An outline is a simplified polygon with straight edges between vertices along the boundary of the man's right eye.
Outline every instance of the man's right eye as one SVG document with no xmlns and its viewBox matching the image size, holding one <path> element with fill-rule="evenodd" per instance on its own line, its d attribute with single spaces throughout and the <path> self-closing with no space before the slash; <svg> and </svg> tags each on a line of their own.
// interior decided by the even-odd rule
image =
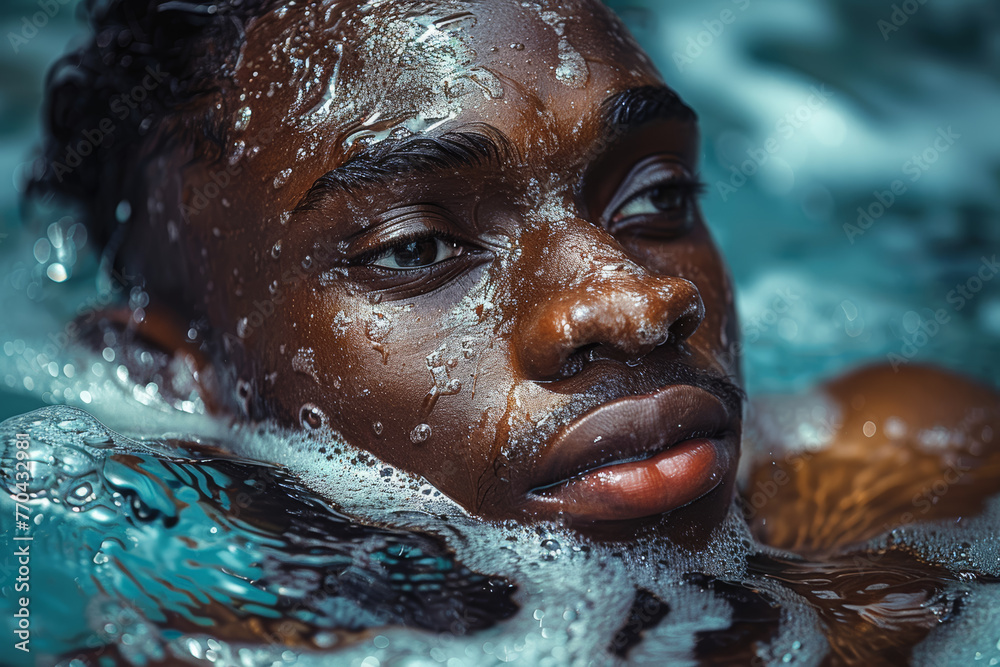
<svg viewBox="0 0 1000 667">
<path fill-rule="evenodd" d="M 396 271 L 410 271 L 426 268 L 460 256 L 464 253 L 465 248 L 456 242 L 436 236 L 423 236 L 392 245 L 376 255 L 370 263 L 375 266 Z"/>
</svg>

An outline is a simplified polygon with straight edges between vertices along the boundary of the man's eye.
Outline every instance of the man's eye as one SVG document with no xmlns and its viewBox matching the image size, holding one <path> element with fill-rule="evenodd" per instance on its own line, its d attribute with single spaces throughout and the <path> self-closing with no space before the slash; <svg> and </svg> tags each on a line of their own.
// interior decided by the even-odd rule
<svg viewBox="0 0 1000 667">
<path fill-rule="evenodd" d="M 645 190 L 626 202 L 613 216 L 611 223 L 615 225 L 631 217 L 665 214 L 676 212 L 682 212 L 687 206 L 692 193 L 689 188 L 672 184 L 658 186 Z"/>
<path fill-rule="evenodd" d="M 624 202 L 616 208 L 607 223 L 608 230 L 612 233 L 666 241 L 675 239 L 691 230 L 697 218 L 696 200 L 701 187 L 698 182 L 690 179 L 664 181 L 661 177 L 660 182 L 638 190 L 635 195 L 623 197 Z"/>
<path fill-rule="evenodd" d="M 425 268 L 462 255 L 464 250 L 463 246 L 451 241 L 437 237 L 424 237 L 402 242 L 388 248 L 371 261 L 371 265 L 394 270 L 411 270 Z"/>
</svg>

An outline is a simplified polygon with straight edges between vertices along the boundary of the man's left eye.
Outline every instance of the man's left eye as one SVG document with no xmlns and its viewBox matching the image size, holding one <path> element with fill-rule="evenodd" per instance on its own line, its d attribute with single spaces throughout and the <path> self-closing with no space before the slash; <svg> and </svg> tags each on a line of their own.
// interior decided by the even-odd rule
<svg viewBox="0 0 1000 667">
<path fill-rule="evenodd" d="M 611 222 L 613 226 L 628 218 L 642 216 L 668 214 L 676 212 L 683 212 L 692 195 L 691 188 L 675 184 L 666 184 L 647 189 L 629 200 L 614 213 Z"/>
<path fill-rule="evenodd" d="M 653 156 L 636 165 L 607 206 L 604 223 L 610 233 L 666 241 L 675 239 L 691 230 L 697 219 L 697 198 L 703 187 L 682 163 L 664 156 Z"/>
<path fill-rule="evenodd" d="M 372 260 L 371 265 L 388 269 L 401 271 L 425 268 L 462 255 L 464 251 L 464 247 L 452 241 L 435 236 L 410 240 L 391 246 Z"/>
</svg>

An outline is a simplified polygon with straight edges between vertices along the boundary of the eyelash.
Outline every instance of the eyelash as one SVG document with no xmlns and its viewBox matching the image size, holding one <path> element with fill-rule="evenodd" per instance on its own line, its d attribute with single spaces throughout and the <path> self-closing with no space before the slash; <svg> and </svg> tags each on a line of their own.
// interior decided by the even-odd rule
<svg viewBox="0 0 1000 667">
<path fill-rule="evenodd" d="M 693 177 L 684 177 L 672 180 L 664 181 L 650 186 L 638 192 L 623 203 L 619 209 L 641 196 L 646 195 L 653 191 L 660 189 L 675 189 L 680 191 L 687 197 L 693 199 L 701 197 L 707 189 L 706 184 L 697 176 Z"/>
</svg>

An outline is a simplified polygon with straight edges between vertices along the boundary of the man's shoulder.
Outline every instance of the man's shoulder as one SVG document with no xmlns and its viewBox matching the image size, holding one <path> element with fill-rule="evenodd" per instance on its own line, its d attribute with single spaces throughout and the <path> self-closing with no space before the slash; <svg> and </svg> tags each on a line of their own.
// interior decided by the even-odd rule
<svg viewBox="0 0 1000 667">
<path fill-rule="evenodd" d="M 988 385 L 944 369 L 914 365 L 897 368 L 879 365 L 860 368 L 823 384 L 805 397 L 766 397 L 754 402 L 750 411 L 740 485 L 752 525 L 765 542 L 799 551 L 826 551 L 862 542 L 893 528 L 926 521 L 979 514 L 988 498 L 1000 492 L 1000 393 Z"/>
<path fill-rule="evenodd" d="M 967 430 L 976 422 L 989 422 L 991 415 L 994 423 L 1000 416 L 1000 393 L 996 388 L 964 375 L 933 366 L 910 364 L 898 366 L 880 365 L 865 366 L 823 384 L 821 391 L 842 406 L 845 419 L 845 429 L 858 424 L 864 433 L 864 425 L 871 420 L 876 426 L 893 418 L 910 424 L 914 428 L 955 427 Z M 1000 444 L 1000 432 L 996 441 Z M 892 423 L 887 426 L 892 431 Z"/>
</svg>

